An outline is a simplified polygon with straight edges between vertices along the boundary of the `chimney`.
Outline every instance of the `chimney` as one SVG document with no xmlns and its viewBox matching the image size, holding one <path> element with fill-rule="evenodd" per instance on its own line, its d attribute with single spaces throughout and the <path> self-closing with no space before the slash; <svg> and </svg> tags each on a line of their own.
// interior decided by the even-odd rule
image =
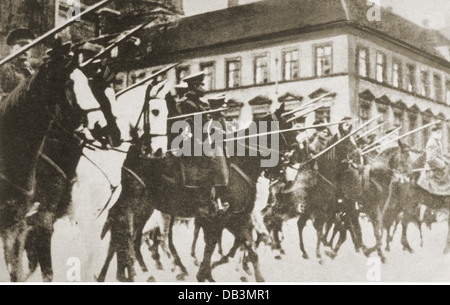
<svg viewBox="0 0 450 305">
<path fill-rule="evenodd" d="M 423 27 L 425 28 L 429 28 L 430 26 L 430 20 L 428 19 L 424 19 L 422 23 L 423 23 Z"/>
<path fill-rule="evenodd" d="M 239 0 L 228 0 L 228 7 L 232 7 L 240 5 L 239 4 Z"/>
</svg>

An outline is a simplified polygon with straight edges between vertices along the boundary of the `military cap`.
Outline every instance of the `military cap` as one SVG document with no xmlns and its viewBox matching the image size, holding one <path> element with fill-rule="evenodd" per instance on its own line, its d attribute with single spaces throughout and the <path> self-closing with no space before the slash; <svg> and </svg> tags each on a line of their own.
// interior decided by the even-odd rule
<svg viewBox="0 0 450 305">
<path fill-rule="evenodd" d="M 194 74 L 187 77 L 182 80 L 187 83 L 189 86 L 193 85 L 202 84 L 204 80 L 205 76 L 205 73 L 203 72 L 199 72 L 201 73 Z"/>
<path fill-rule="evenodd" d="M 222 107 L 226 105 L 226 95 L 224 94 L 219 94 L 219 95 L 209 98 L 208 101 L 212 109 L 217 109 Z"/>
<path fill-rule="evenodd" d="M 30 30 L 26 28 L 20 28 L 13 30 L 8 34 L 7 39 L 6 41 L 9 46 L 12 46 L 17 43 L 21 41 L 33 40 L 35 37 L 34 33 Z"/>
<path fill-rule="evenodd" d="M 325 123 L 324 122 L 323 120 L 316 120 L 313 124 L 313 126 L 321 125 Z M 316 127 L 315 129 L 320 132 L 321 131 L 325 130 L 326 129 L 328 128 L 323 126 L 321 127 Z"/>
</svg>

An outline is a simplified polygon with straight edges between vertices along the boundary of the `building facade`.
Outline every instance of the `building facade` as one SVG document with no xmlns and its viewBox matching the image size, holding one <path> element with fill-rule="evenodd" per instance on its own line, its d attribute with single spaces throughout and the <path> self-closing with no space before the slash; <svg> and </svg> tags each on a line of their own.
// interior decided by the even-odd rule
<svg viewBox="0 0 450 305">
<path fill-rule="evenodd" d="M 273 109 L 281 102 L 286 102 L 292 107 L 305 103 L 328 92 L 336 93 L 327 99 L 329 104 L 308 116 L 306 120 L 307 125 L 320 118 L 335 122 L 346 116 L 357 117 L 364 121 L 382 113 L 381 122 L 385 122 L 384 131 L 400 126 L 406 132 L 440 118 L 450 119 L 450 62 L 444 57 L 450 46 L 450 41 L 437 32 L 421 27 L 394 14 L 389 10 L 381 9 L 381 22 L 367 21 L 367 12 L 371 7 L 359 0 L 285 0 L 267 0 L 262 2 L 239 6 L 181 19 L 178 26 L 152 42 L 153 52 L 149 58 L 134 64 L 135 69 L 122 71 L 118 77 L 116 85 L 118 89 L 128 86 L 171 63 L 182 62 L 177 68 L 169 71 L 165 77 L 178 83 L 187 75 L 201 71 L 206 72 L 205 85 L 209 96 L 224 92 L 229 100 L 238 103 L 250 103 L 258 115 Z M 417 150 L 423 149 L 427 141 L 428 130 L 408 138 L 409 144 Z M 450 125 L 446 131 L 445 147 L 450 152 Z"/>
</svg>

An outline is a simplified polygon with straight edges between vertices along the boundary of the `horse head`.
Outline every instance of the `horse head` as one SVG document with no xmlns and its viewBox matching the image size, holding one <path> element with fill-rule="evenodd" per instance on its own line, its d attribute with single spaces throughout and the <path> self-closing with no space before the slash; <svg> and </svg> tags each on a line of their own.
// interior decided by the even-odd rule
<svg viewBox="0 0 450 305">
<path fill-rule="evenodd" d="M 109 144 L 114 147 L 119 146 L 121 142 L 120 131 L 117 126 L 115 117 L 112 112 L 111 101 L 114 97 L 113 90 L 108 87 L 114 76 L 110 69 L 101 62 L 95 61 L 81 68 L 81 62 L 80 50 L 73 50 L 70 43 L 63 44 L 57 39 L 54 47 L 48 52 L 48 56 L 36 76 L 38 78 L 37 85 L 42 85 L 43 80 L 47 82 L 47 86 L 42 86 L 44 97 L 48 99 L 48 109 L 55 123 L 62 129 L 72 134 L 77 130 L 92 131 L 84 135 L 100 142 L 104 145 Z"/>
<path fill-rule="evenodd" d="M 152 83 L 148 86 L 145 99 L 143 111 L 142 113 L 144 122 L 144 133 L 135 144 L 138 145 L 140 157 L 142 159 L 160 159 L 164 158 L 167 151 L 168 143 L 168 129 L 169 103 L 172 101 L 168 98 L 171 96 L 168 90 L 170 86 L 165 82 L 161 82 L 157 84 Z M 135 138 L 137 135 L 137 130 L 134 130 Z"/>
</svg>

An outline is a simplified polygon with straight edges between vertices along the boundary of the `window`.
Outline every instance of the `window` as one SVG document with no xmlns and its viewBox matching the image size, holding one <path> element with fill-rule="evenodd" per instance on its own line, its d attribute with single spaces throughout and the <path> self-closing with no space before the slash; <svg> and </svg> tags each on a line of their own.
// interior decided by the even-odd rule
<svg viewBox="0 0 450 305">
<path fill-rule="evenodd" d="M 331 113 L 330 108 L 331 107 L 322 107 L 315 111 L 315 120 L 317 121 L 330 122 Z"/>
<path fill-rule="evenodd" d="M 254 62 L 254 66 L 255 84 L 264 84 L 269 82 L 269 63 L 268 56 L 266 55 L 260 55 L 255 57 Z"/>
<path fill-rule="evenodd" d="M 381 83 L 382 83 L 386 81 L 386 56 L 383 54 L 379 52 L 377 54 L 376 79 L 376 80 Z"/>
<path fill-rule="evenodd" d="M 167 77 L 167 72 L 163 73 L 159 75 L 158 74 L 157 81 L 160 82 L 166 80 L 168 76 Z M 153 74 L 154 74 L 160 71 L 161 70 L 155 70 L 150 73 Z"/>
<path fill-rule="evenodd" d="M 402 127 L 402 132 L 403 130 L 403 111 L 404 110 L 395 108 L 394 111 L 394 125 L 397 129 L 397 127 Z"/>
<path fill-rule="evenodd" d="M 405 73 L 405 78 L 406 82 L 405 85 L 406 85 L 405 89 L 410 92 L 415 92 L 415 84 L 416 86 L 415 77 L 415 67 L 412 65 L 407 65 Z"/>
<path fill-rule="evenodd" d="M 423 131 L 423 148 L 425 148 L 429 138 L 429 128 L 425 128 Z M 429 116 L 428 115 L 424 115 L 422 119 L 422 126 L 429 124 L 430 124 L 431 120 Z"/>
<path fill-rule="evenodd" d="M 283 54 L 283 80 L 287 81 L 291 80 L 296 79 L 299 77 L 299 51 L 297 50 L 293 50 L 289 51 L 284 51 Z"/>
<path fill-rule="evenodd" d="M 393 75 L 392 82 L 393 86 L 397 88 L 401 88 L 402 84 L 402 74 L 401 63 L 399 62 L 394 62 L 393 65 Z"/>
<path fill-rule="evenodd" d="M 360 48 L 362 49 L 358 49 L 358 53 L 357 66 L 358 75 L 364 77 L 368 77 L 369 75 L 369 53 L 367 49 Z"/>
<path fill-rule="evenodd" d="M 417 115 L 415 114 L 409 114 L 409 131 L 415 130 L 417 127 Z M 412 148 L 416 148 L 417 142 L 417 133 L 414 133 L 409 136 L 409 144 Z"/>
<path fill-rule="evenodd" d="M 447 105 L 450 105 L 450 82 L 448 79 L 446 82 L 446 101 Z"/>
<path fill-rule="evenodd" d="M 183 80 L 185 78 L 190 75 L 190 67 L 188 66 L 181 66 L 176 68 L 176 78 L 177 84 L 180 84 Z"/>
<path fill-rule="evenodd" d="M 332 74 L 332 47 L 331 45 L 327 45 L 325 46 L 319 46 L 315 48 L 315 66 L 316 76 L 320 77 Z"/>
<path fill-rule="evenodd" d="M 441 75 L 435 74 L 433 78 L 434 90 L 434 96 L 436 100 L 442 102 L 443 100 L 443 99 L 442 80 L 440 76 Z"/>
<path fill-rule="evenodd" d="M 430 95 L 429 76 L 429 75 L 428 71 L 424 70 L 422 70 L 420 74 L 420 94 L 425 97 L 429 97 Z"/>
<path fill-rule="evenodd" d="M 209 62 L 207 63 L 201 63 L 200 66 L 200 70 L 204 72 L 205 73 L 204 84 L 204 88 L 206 91 L 210 91 L 215 89 L 215 63 L 213 62 Z"/>
<path fill-rule="evenodd" d="M 226 65 L 226 82 L 227 88 L 232 88 L 239 87 L 240 85 L 240 72 L 241 64 L 240 59 L 234 59 L 232 60 L 227 60 Z"/>
</svg>

